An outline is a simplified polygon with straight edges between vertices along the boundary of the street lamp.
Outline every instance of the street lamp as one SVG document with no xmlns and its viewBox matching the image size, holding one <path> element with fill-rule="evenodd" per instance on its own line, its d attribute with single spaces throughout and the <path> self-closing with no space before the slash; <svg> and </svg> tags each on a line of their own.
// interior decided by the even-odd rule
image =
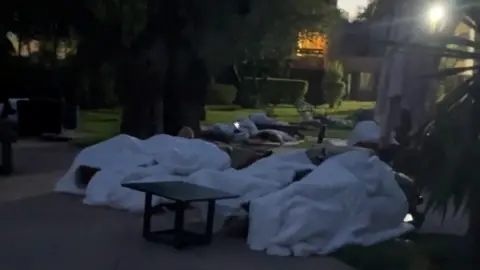
<svg viewBox="0 0 480 270">
<path fill-rule="evenodd" d="M 428 11 L 428 20 L 432 23 L 436 24 L 440 21 L 444 19 L 445 15 L 445 9 L 443 5 L 437 4 L 432 6 L 431 6 Z"/>
<path fill-rule="evenodd" d="M 426 22 L 429 28 L 429 31 L 434 32 L 435 32 L 444 27 L 446 18 L 447 17 L 445 5 L 439 3 L 435 3 L 435 4 L 429 6 L 425 15 L 426 15 Z"/>
</svg>

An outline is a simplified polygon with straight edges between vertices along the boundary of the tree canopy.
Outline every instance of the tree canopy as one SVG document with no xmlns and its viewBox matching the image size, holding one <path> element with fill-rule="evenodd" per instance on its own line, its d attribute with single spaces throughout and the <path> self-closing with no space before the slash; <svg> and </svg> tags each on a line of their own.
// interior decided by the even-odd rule
<svg viewBox="0 0 480 270">
<path fill-rule="evenodd" d="M 29 0 L 16 3 L 7 3 L 2 6 L 0 28 L 2 34 L 10 31 L 24 38 L 52 37 L 62 39 L 71 39 L 94 43 L 89 45 L 95 47 L 98 52 L 93 54 L 98 61 L 102 58 L 119 50 L 129 48 L 135 40 L 146 30 L 147 22 L 163 10 L 176 9 L 183 22 L 182 34 L 189 39 L 199 53 L 210 62 L 209 66 L 214 69 L 229 62 L 240 59 L 272 57 L 283 57 L 289 54 L 295 45 L 298 33 L 303 30 L 323 32 L 340 14 L 336 7 L 330 5 L 325 1 L 303 0 L 237 0 L 233 1 L 217 0 L 203 0 L 199 1 L 189 0 L 168 1 L 154 0 L 74 0 L 70 1 L 52 0 L 38 2 Z M 157 16 L 154 23 L 158 27 L 170 27 L 168 16 Z M 252 11 L 244 17 L 236 11 L 243 9 Z"/>
<path fill-rule="evenodd" d="M 199 78 L 217 75 L 222 68 L 240 61 L 254 61 L 267 58 L 281 60 L 293 53 L 300 31 L 325 32 L 327 27 L 340 16 L 339 11 L 325 1 L 311 0 L 118 0 L 74 0 L 70 1 L 54 0 L 40 1 L 26 0 L 26 1 L 6 3 L 1 9 L 0 33 L 5 37 L 8 32 L 15 34 L 20 41 L 39 40 L 42 47 L 52 43 L 50 56 L 56 56 L 58 44 L 65 42 L 71 45 L 71 55 L 67 74 L 71 81 L 65 92 L 73 92 L 91 78 L 107 64 L 114 79 L 115 90 L 124 106 L 124 122 L 132 125 L 122 125 L 122 132 L 139 137 L 146 137 L 158 132 L 162 132 L 157 118 L 161 118 L 161 111 L 180 115 L 189 109 L 178 111 L 183 106 L 195 106 L 194 97 L 200 101 L 204 99 L 208 78 Z M 173 122 L 185 117 L 169 116 Z M 143 132 L 132 132 L 142 127 L 149 127 Z M 0 65 L 6 66 L 8 57 L 4 57 Z M 167 100 L 165 104 L 172 107 L 162 108 L 163 99 Z M 76 95 L 71 95 L 70 101 L 74 102 Z M 1 41 L 8 46 L 8 38 Z"/>
</svg>

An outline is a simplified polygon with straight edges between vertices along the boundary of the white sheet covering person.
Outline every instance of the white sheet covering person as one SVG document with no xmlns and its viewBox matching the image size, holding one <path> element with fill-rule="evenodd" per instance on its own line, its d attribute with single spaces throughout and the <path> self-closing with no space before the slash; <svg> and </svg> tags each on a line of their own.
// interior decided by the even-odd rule
<svg viewBox="0 0 480 270">
<path fill-rule="evenodd" d="M 78 155 L 69 171 L 60 179 L 55 188 L 59 192 L 65 192 L 84 195 L 85 204 L 108 206 L 113 208 L 138 212 L 143 210 L 144 194 L 120 186 L 125 182 L 184 181 L 221 190 L 240 195 L 238 199 L 218 201 L 217 229 L 221 226 L 222 218 L 241 211 L 241 203 L 251 201 L 248 243 L 253 250 L 265 250 L 270 254 L 304 256 L 315 254 L 327 254 L 347 244 L 369 245 L 401 235 L 413 227 L 401 223 L 407 211 L 407 200 L 396 183 L 390 168 L 367 151 L 351 151 L 330 158 L 317 167 L 310 160 L 303 150 L 273 155 L 261 160 L 242 170 L 231 169 L 229 156 L 213 144 L 200 140 L 158 135 L 146 140 L 140 140 L 123 134 L 109 140 L 87 148 Z M 80 164 L 102 169 L 91 180 L 85 190 L 75 186 L 75 171 Z M 296 172 L 313 168 L 311 173 L 299 182 L 291 183 Z M 155 198 L 154 203 L 161 199 Z"/>
<path fill-rule="evenodd" d="M 381 129 L 379 125 L 374 121 L 369 120 L 367 121 L 361 121 L 357 123 L 352 131 L 349 135 L 347 143 L 348 146 L 353 146 L 358 143 L 361 142 L 379 143 L 381 136 Z M 395 144 L 399 143 L 394 139 L 393 133 L 390 139 L 390 143 Z"/>
<path fill-rule="evenodd" d="M 408 208 L 406 199 L 403 193 L 396 183 L 390 168 L 375 156 L 371 156 L 367 151 L 351 151 L 346 153 L 338 155 L 327 160 L 304 179 L 289 186 L 279 191 L 257 199 L 252 202 L 250 208 L 250 233 L 248 237 L 248 245 L 254 250 L 264 250 L 273 255 L 294 256 L 305 256 L 315 254 L 328 254 L 348 244 L 371 245 L 403 234 L 411 230 L 412 226 L 402 223 Z"/>
<path fill-rule="evenodd" d="M 221 171 L 230 167 L 230 159 L 228 155 L 213 144 L 201 140 L 176 137 L 165 135 L 156 135 L 146 140 L 142 140 L 126 135 L 119 135 L 111 139 L 89 147 L 81 151 L 68 171 L 56 184 L 54 191 L 85 195 L 84 204 L 110 206 L 114 208 L 137 212 L 143 211 L 144 203 L 144 194 L 121 187 L 122 182 L 141 181 L 146 182 L 183 180 L 188 175 L 202 169 L 213 169 Z M 101 169 L 90 181 L 86 189 L 80 188 L 75 184 L 76 171 L 79 165 L 84 165 Z M 158 203 L 159 198 L 153 200 Z"/>
</svg>

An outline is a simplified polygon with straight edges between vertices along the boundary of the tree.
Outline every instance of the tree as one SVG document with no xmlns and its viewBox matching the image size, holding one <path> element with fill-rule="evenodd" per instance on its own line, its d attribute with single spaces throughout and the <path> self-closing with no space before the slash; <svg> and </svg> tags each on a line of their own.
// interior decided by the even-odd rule
<svg viewBox="0 0 480 270">
<path fill-rule="evenodd" d="M 325 23 L 324 6 L 313 0 L 284 0 L 280 2 L 271 0 L 237 0 L 233 1 L 215 0 L 83 0 L 69 1 L 51 0 L 40 3 L 28 0 L 17 3 L 6 3 L 2 9 L 2 29 L 13 32 L 23 37 L 43 36 L 47 39 L 65 39 L 74 40 L 76 44 L 76 53 L 69 72 L 72 86 L 82 85 L 86 78 L 93 76 L 92 72 L 107 63 L 114 68 L 116 76 L 115 87 L 124 108 L 121 131 L 143 139 L 159 132 L 174 134 L 184 125 L 194 125 L 198 131 L 199 120 L 195 117 L 201 115 L 210 75 L 217 74 L 220 69 L 240 59 L 259 58 L 270 54 L 287 55 L 286 44 L 294 44 L 299 29 L 320 29 Z M 67 99 L 75 103 L 74 90 Z M 252 9 L 255 13 L 249 14 Z"/>
<path fill-rule="evenodd" d="M 368 4 L 364 7 L 359 9 L 358 13 L 355 19 L 357 21 L 372 20 L 376 21 L 381 19 L 385 16 L 392 12 L 392 6 L 393 6 L 395 2 L 394 1 L 386 0 L 369 0 Z M 425 2 L 430 1 L 428 0 Z"/>
<path fill-rule="evenodd" d="M 245 49 L 244 54 L 244 58 L 253 61 L 266 58 L 283 59 L 291 55 L 293 50 L 296 46 L 299 33 L 304 31 L 321 33 L 326 34 L 329 26 L 336 22 L 340 17 L 340 10 L 325 1 L 301 0 L 260 0 L 252 3 L 252 12 L 246 19 L 246 26 L 243 30 L 242 45 Z"/>
<path fill-rule="evenodd" d="M 322 84 L 323 84 L 322 88 L 324 91 L 325 99 L 328 104 L 330 108 L 334 108 L 340 105 L 342 100 L 345 95 L 345 89 L 346 85 L 343 81 L 343 67 L 339 61 L 335 61 L 330 63 L 329 63 L 326 69 Z"/>
<path fill-rule="evenodd" d="M 197 91 L 200 95 L 200 101 L 204 94 L 184 76 L 195 76 L 196 70 L 202 69 L 204 60 L 198 50 L 201 46 L 194 46 L 205 43 L 200 39 L 210 27 L 205 27 L 212 6 L 220 6 L 220 12 L 215 11 L 227 18 L 236 14 L 248 12 L 248 0 L 229 1 L 205 0 L 200 3 L 190 0 L 180 1 L 159 0 L 153 1 L 111 0 L 95 1 L 91 0 L 65 2 L 52 0 L 41 4 L 31 1 L 24 1 L 18 4 L 6 4 L 7 8 L 2 9 L 3 19 L 2 25 L 5 31 L 11 31 L 22 37 L 27 36 L 32 37 L 40 35 L 47 38 L 56 38 L 60 36 L 77 41 L 76 55 L 71 66 L 70 78 L 77 82 L 70 85 L 80 85 L 83 80 L 105 63 L 111 64 L 116 70 L 116 84 L 124 105 L 122 131 L 138 137 L 144 138 L 163 131 L 163 112 L 162 103 L 164 95 L 171 99 L 166 104 L 173 105 L 171 110 L 187 106 L 183 111 L 188 111 L 188 105 L 195 105 Z M 172 117 L 172 123 L 179 126 L 188 121 L 181 114 Z M 192 33 L 197 39 L 193 42 L 186 37 Z M 205 78 L 197 78 L 196 82 L 204 84 Z M 75 94 L 66 99 L 74 102 Z M 170 128 L 168 132 L 173 133 L 175 128 Z M 180 98 L 183 94 L 186 98 Z"/>
<path fill-rule="evenodd" d="M 239 32 L 240 42 L 236 45 L 240 45 L 237 61 L 247 62 L 243 66 L 243 71 L 247 76 L 264 78 L 264 80 L 256 80 L 252 81 L 252 86 L 247 89 L 240 89 L 237 98 L 237 102 L 243 106 L 250 107 L 258 105 L 255 98 L 251 98 L 261 92 L 262 88 L 265 84 L 265 79 L 271 74 L 269 68 L 274 63 L 278 63 L 286 60 L 294 53 L 298 43 L 299 34 L 304 33 L 311 34 L 312 38 L 317 33 L 326 34 L 332 24 L 336 23 L 342 13 L 336 7 L 324 1 L 300 0 L 257 0 L 252 3 L 252 12 L 245 20 L 245 27 Z"/>
<path fill-rule="evenodd" d="M 230 18 L 245 12 L 244 2 L 211 0 L 197 1 L 186 0 L 178 2 L 164 1 L 150 16 L 144 31 L 145 42 L 140 40 L 132 46 L 131 57 L 127 62 L 127 73 L 122 77 L 127 80 L 124 84 L 127 90 L 123 117 L 122 132 L 140 137 L 148 137 L 154 134 L 164 131 L 169 134 L 175 134 L 185 125 L 192 127 L 195 131 L 199 131 L 199 124 L 210 80 L 209 73 L 218 71 L 221 66 L 227 64 L 232 57 L 232 49 L 228 47 L 220 48 L 216 51 L 217 57 L 208 57 L 212 53 L 211 48 L 218 48 L 219 44 L 229 44 L 221 41 L 228 41 L 232 35 L 226 35 L 228 29 L 234 29 L 241 17 L 235 18 L 233 22 L 229 22 Z M 143 127 L 148 129 L 138 133 Z M 224 24 L 220 29 L 214 27 Z M 163 129 L 161 119 L 165 122 Z M 217 8 L 211 10 L 212 5 Z M 139 122 L 141 116 L 143 120 Z"/>
<path fill-rule="evenodd" d="M 156 70 L 149 69 L 159 79 L 163 71 L 165 82 L 163 96 L 169 101 L 162 110 L 158 104 L 157 112 L 166 112 L 165 119 L 184 119 L 170 128 L 165 128 L 167 133 L 173 134 L 186 123 L 197 126 L 200 119 L 194 119 L 198 111 L 203 109 L 203 103 L 197 101 L 205 99 L 208 82 L 207 76 L 216 74 L 225 66 L 239 60 L 262 59 L 272 55 L 279 57 L 289 55 L 300 30 L 307 29 L 318 30 L 324 28 L 328 20 L 326 15 L 334 9 L 317 1 L 305 0 L 300 1 L 288 0 L 277 1 L 269 0 L 260 0 L 251 2 L 244 0 L 231 1 L 213 0 L 194 1 L 184 0 L 173 6 L 164 6 L 159 9 L 161 15 L 151 15 L 155 24 L 178 25 L 178 29 L 174 31 L 169 30 L 166 35 L 158 35 L 152 39 L 158 41 L 151 48 L 150 55 L 169 55 L 167 63 L 161 63 L 160 57 L 156 58 Z M 132 112 L 139 112 L 147 107 L 142 105 L 138 105 L 129 110 L 124 110 L 123 127 L 126 134 L 129 121 L 134 131 L 139 129 L 138 125 L 146 126 L 136 121 L 140 116 L 126 117 Z M 146 61 L 142 60 L 128 65 L 133 71 L 128 73 L 148 74 L 142 66 Z M 132 58 L 137 60 L 147 58 L 149 54 L 144 50 Z M 132 104 L 132 98 L 139 90 L 135 90 L 128 95 L 128 104 Z M 195 76 L 197 70 L 202 70 L 203 76 L 197 76 L 195 80 L 188 76 Z M 163 18 L 177 14 L 181 10 L 183 15 L 164 20 Z M 162 82 L 158 80 L 152 90 L 152 95 Z M 134 89 L 139 82 L 127 84 L 129 89 Z M 131 78 L 132 82 L 141 78 L 140 74 Z M 149 95 L 142 95 L 137 98 L 144 100 Z M 150 38 L 161 31 L 152 31 Z M 193 69 L 194 65 L 205 68 Z M 242 16 L 250 10 L 249 16 Z M 161 130 L 157 127 L 155 133 Z M 160 98 L 161 93 L 156 92 Z"/>
<path fill-rule="evenodd" d="M 364 7 L 359 9 L 356 19 L 357 20 L 361 21 L 362 20 L 367 20 L 374 17 L 377 7 L 379 0 L 369 0 L 368 4 Z"/>
</svg>

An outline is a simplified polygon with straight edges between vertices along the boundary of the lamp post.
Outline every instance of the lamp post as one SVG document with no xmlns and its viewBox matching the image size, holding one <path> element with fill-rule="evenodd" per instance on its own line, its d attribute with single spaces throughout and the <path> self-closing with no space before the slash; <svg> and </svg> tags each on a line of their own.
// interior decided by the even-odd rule
<svg viewBox="0 0 480 270">
<path fill-rule="evenodd" d="M 446 14 L 446 8 L 444 4 L 439 2 L 430 5 L 429 6 L 426 13 L 426 22 L 428 26 L 429 31 L 435 33 L 435 32 L 440 30 L 441 29 L 445 26 Z"/>
<path fill-rule="evenodd" d="M 439 4 L 434 4 L 436 5 L 431 6 L 428 12 L 428 20 L 429 18 L 430 22 L 435 23 L 440 21 L 444 18 L 445 14 L 445 10 L 443 6 Z"/>
</svg>

